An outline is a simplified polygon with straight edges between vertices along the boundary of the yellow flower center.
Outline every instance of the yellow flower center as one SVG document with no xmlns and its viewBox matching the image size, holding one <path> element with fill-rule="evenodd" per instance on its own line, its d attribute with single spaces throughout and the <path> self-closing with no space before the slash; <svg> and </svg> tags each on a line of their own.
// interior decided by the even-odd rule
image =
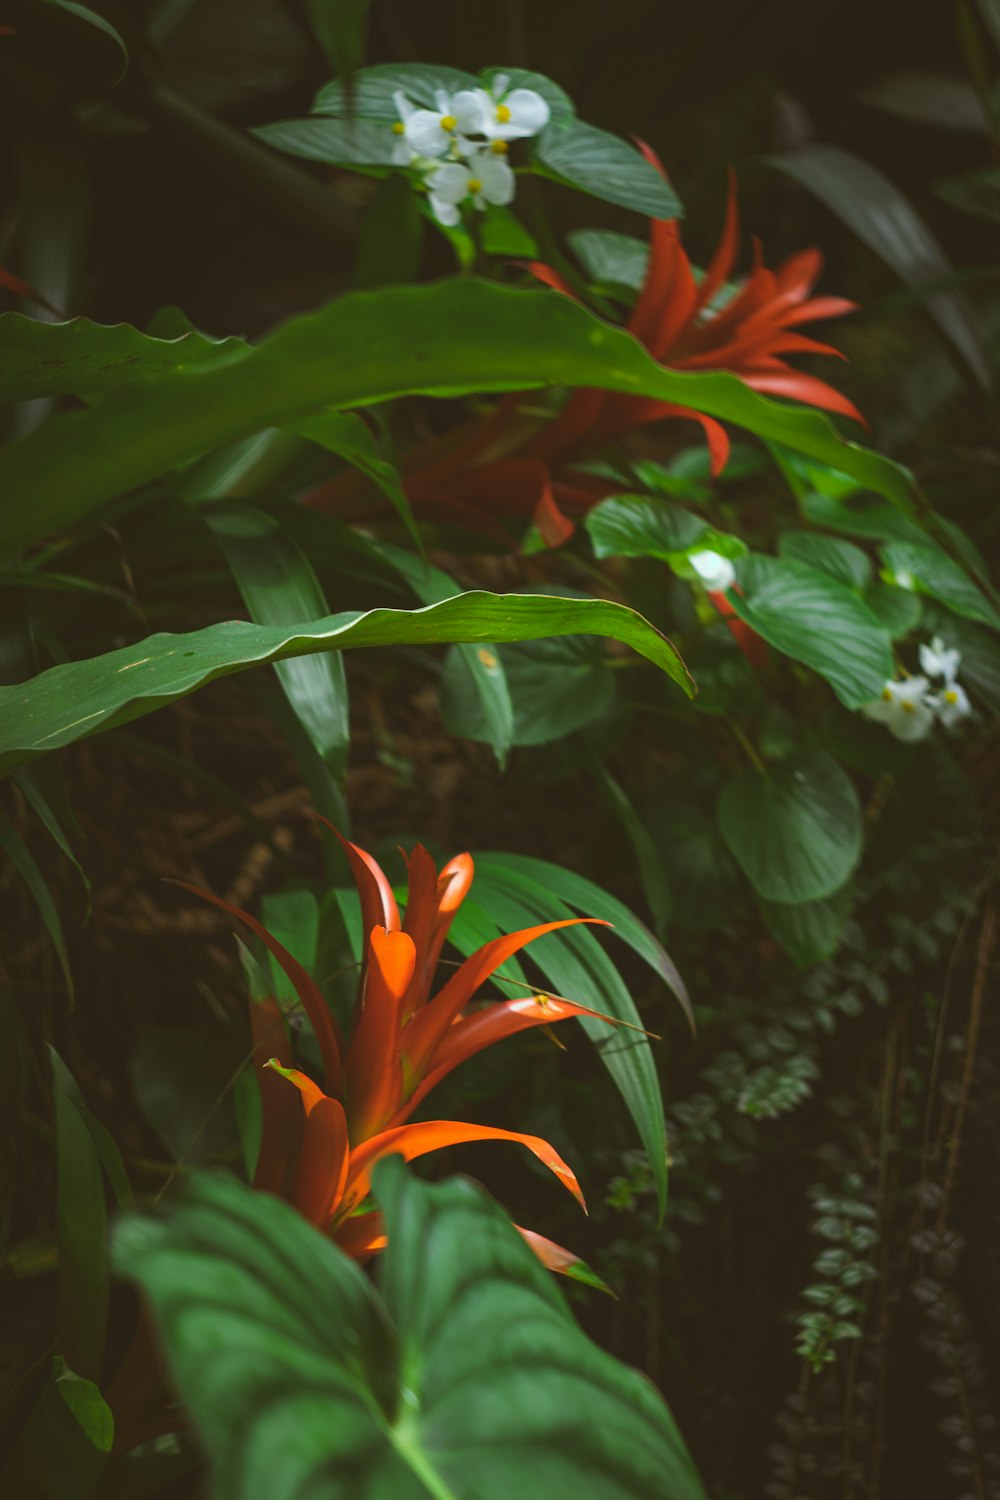
<svg viewBox="0 0 1000 1500">
<path fill-rule="evenodd" d="M 480 192 L 482 188 L 482 183 L 479 179 L 470 177 L 468 184 L 468 190 L 472 195 Z"/>
<path fill-rule="evenodd" d="M 901 700 L 901 707 L 904 712 L 911 713 L 915 711 L 916 705 L 912 700 Z"/>
<path fill-rule="evenodd" d="M 497 106 L 496 115 L 498 123 L 504 124 L 509 122 L 511 118 L 511 111 L 506 105 L 502 104 Z"/>
<path fill-rule="evenodd" d="M 893 695 L 889 687 L 887 685 L 882 691 L 881 698 L 886 702 L 892 702 Z"/>
<path fill-rule="evenodd" d="M 394 134 L 399 135 L 403 135 L 405 132 L 405 127 L 403 123 L 396 121 L 391 127 Z"/>
<path fill-rule="evenodd" d="M 443 115 L 440 120 L 441 128 L 447 132 L 453 132 L 457 123 L 456 117 L 449 115 Z"/>
<path fill-rule="evenodd" d="M 490 148 L 493 153 L 499 155 L 507 154 L 509 150 L 508 142 L 499 139 L 493 141 Z"/>
<path fill-rule="evenodd" d="M 953 689 L 948 689 L 944 694 L 945 701 L 952 705 L 957 704 L 958 700 L 958 693 Z"/>
</svg>

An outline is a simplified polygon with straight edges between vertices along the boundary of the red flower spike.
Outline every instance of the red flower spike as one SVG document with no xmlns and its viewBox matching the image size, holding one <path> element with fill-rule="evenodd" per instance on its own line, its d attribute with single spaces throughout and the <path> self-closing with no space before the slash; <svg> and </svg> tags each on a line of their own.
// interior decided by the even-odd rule
<svg viewBox="0 0 1000 1500">
<path fill-rule="evenodd" d="M 340 1212 L 345 1215 L 368 1195 L 372 1169 L 377 1161 L 387 1155 L 400 1154 L 407 1161 L 447 1146 L 482 1141 L 508 1141 L 523 1145 L 557 1176 L 586 1211 L 582 1191 L 574 1173 L 548 1142 L 535 1136 L 457 1121 L 434 1121 L 406 1125 L 388 1130 L 357 1147 L 351 1154 L 347 1184 Z"/>
<path fill-rule="evenodd" d="M 343 1107 L 338 1100 L 326 1096 L 311 1079 L 297 1070 L 282 1068 L 276 1060 L 268 1065 L 296 1088 L 301 1096 L 305 1119 L 292 1199 L 293 1204 L 311 1223 L 321 1228 L 327 1225 L 340 1206 L 348 1178 L 349 1156 L 347 1121 Z"/>
<path fill-rule="evenodd" d="M 343 837 L 337 829 L 322 815 L 316 814 L 317 819 L 332 832 L 345 850 L 361 899 L 362 922 L 363 933 L 367 935 L 375 926 L 380 925 L 389 931 L 400 931 L 400 920 L 391 885 L 378 864 L 372 856 Z"/>
<path fill-rule="evenodd" d="M 327 1087 L 333 1090 L 340 1090 L 342 1079 L 340 1048 L 333 1021 L 319 987 L 301 964 L 252 915 L 206 890 L 181 881 L 175 883 L 180 887 L 222 909 L 246 925 L 266 946 L 290 981 L 309 1018 L 322 1056 Z"/>
<path fill-rule="evenodd" d="M 402 1093 L 403 1077 L 399 1054 L 399 1039 L 403 1006 L 414 975 L 416 952 L 413 939 L 403 931 L 388 932 L 379 925 L 372 930 L 369 940 L 365 985 L 355 1031 L 346 1055 L 345 1064 L 352 1140 L 361 1141 L 376 1133 L 393 1116 Z"/>
<path fill-rule="evenodd" d="M 341 1250 L 359 1263 L 363 1263 L 386 1248 L 388 1242 L 382 1213 L 378 1211 L 369 1211 L 351 1216 L 341 1222 L 334 1234 L 334 1240 Z"/>
</svg>

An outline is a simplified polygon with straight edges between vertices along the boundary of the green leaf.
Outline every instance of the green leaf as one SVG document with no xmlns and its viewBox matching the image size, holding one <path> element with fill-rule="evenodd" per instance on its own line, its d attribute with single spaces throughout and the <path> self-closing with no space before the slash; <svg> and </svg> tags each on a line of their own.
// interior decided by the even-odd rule
<svg viewBox="0 0 1000 1500">
<path fill-rule="evenodd" d="M 877 169 L 846 151 L 826 145 L 808 145 L 767 159 L 818 197 L 908 285 L 918 288 L 954 277 L 954 269 L 932 232 L 901 191 Z M 927 294 L 927 308 L 984 389 L 992 386 L 992 367 L 979 335 L 974 312 L 959 291 L 938 291 Z"/>
<path fill-rule="evenodd" d="M 732 918 L 744 888 L 739 871 L 718 831 L 715 820 L 697 799 L 697 789 L 685 778 L 677 786 L 668 783 L 661 787 L 649 811 L 650 827 L 671 884 L 674 922 L 680 931 L 707 932 L 725 926 Z"/>
<path fill-rule="evenodd" d="M 619 137 L 577 120 L 553 120 L 533 143 L 535 160 L 547 175 L 603 200 L 653 218 L 672 219 L 680 217 L 683 211 L 678 197 L 659 172 L 631 145 Z"/>
<path fill-rule="evenodd" d="M 659 1081 L 647 1038 L 634 1029 L 612 1029 L 605 1023 L 583 1017 L 579 1019 L 615 1082 L 635 1124 L 646 1151 L 662 1214 L 665 1205 L 667 1183 L 665 1125 Z M 581 927 L 547 935 L 532 943 L 526 957 L 541 970 L 555 992 L 638 1028 L 642 1020 L 630 995 L 616 969 L 592 933 Z M 569 906 L 553 894 L 553 886 L 539 882 L 509 864 L 493 858 L 477 861 L 476 897 L 505 932 L 544 921 L 565 919 L 573 914 Z"/>
<path fill-rule="evenodd" d="M 738 615 L 773 647 L 824 676 L 844 704 L 853 709 L 876 698 L 894 669 L 888 636 L 875 616 L 854 591 L 827 574 L 802 564 L 754 554 L 737 567 L 746 595 L 731 590 L 727 597 Z"/>
<path fill-rule="evenodd" d="M 545 887 L 580 914 L 599 917 L 611 923 L 616 936 L 641 957 L 674 994 L 690 1020 L 692 1016 L 691 1003 L 683 980 L 659 939 L 617 898 L 585 877 L 563 867 L 528 855 L 494 851 L 477 857 L 477 868 L 500 866 L 526 875 Z"/>
<path fill-rule="evenodd" d="M 59 1248 L 56 1319 L 58 1341 L 73 1369 L 89 1380 L 99 1376 L 104 1345 L 108 1301 L 107 1216 L 99 1153 L 77 1102 L 80 1097 L 76 1082 L 54 1048 L 48 1046 L 54 1099 L 56 1146 L 56 1214 Z"/>
<path fill-rule="evenodd" d="M 921 617 L 921 601 L 914 593 L 896 586 L 877 581 L 867 586 L 862 595 L 864 602 L 892 640 L 900 639 L 915 628 Z"/>
<path fill-rule="evenodd" d="M 394 172 L 380 183 L 362 218 L 354 262 L 354 285 L 360 289 L 390 284 L 407 284 L 419 280 L 425 220 L 421 212 L 420 199 L 408 177 Z"/>
<path fill-rule="evenodd" d="M 622 605 L 602 600 L 585 600 L 473 592 L 413 611 L 378 609 L 361 614 L 339 614 L 297 629 L 229 621 L 183 635 L 160 634 L 97 658 L 57 665 L 27 683 L 0 688 L 0 770 L 138 717 L 190 693 L 211 680 L 251 666 L 319 652 L 374 645 L 413 645 L 460 641 L 510 641 L 581 633 L 606 635 L 632 646 L 690 692 L 690 681 L 676 650 L 647 621 Z"/>
<path fill-rule="evenodd" d="M 576 113 L 573 102 L 563 89 L 545 75 L 529 70 L 500 66 L 491 66 L 484 69 L 481 76 L 485 86 L 490 90 L 497 75 L 502 75 L 507 81 L 506 91 L 517 89 L 529 89 L 541 95 L 549 105 L 553 121 L 572 119 Z"/>
<path fill-rule="evenodd" d="M 468 1180 L 422 1185 L 395 1159 L 376 1168 L 375 1191 L 385 1213 L 390 1245 L 378 1268 L 379 1294 L 360 1270 L 285 1204 L 222 1177 L 195 1181 L 167 1218 L 134 1217 L 120 1225 L 115 1240 L 115 1268 L 142 1286 L 154 1308 L 173 1376 L 209 1451 L 215 1500 L 276 1500 L 275 1475 L 281 1477 L 280 1500 L 343 1500 L 362 1495 L 397 1500 L 505 1500 L 513 1493 L 593 1493 L 597 1475 L 601 1500 L 703 1500 L 703 1490 L 669 1412 L 648 1380 L 614 1361 L 579 1331 L 558 1290 L 496 1204 Z"/>
<path fill-rule="evenodd" d="M 5 95 L 8 90 L 7 69 L 12 68 L 15 84 L 33 84 L 37 75 L 51 74 L 51 97 L 41 88 L 34 104 L 59 104 L 106 94 L 121 80 L 128 66 L 128 53 L 121 35 L 101 14 L 72 0 L 5 0 L 0 20 L 14 30 L 14 46 L 8 41 L 0 58 L 0 77 Z"/>
<path fill-rule="evenodd" d="M 540 252 L 537 242 L 511 210 L 505 206 L 488 205 L 486 210 L 478 219 L 480 244 L 485 254 L 500 257 L 537 258 Z"/>
<path fill-rule="evenodd" d="M 603 716 L 615 703 L 616 679 L 599 638 L 576 636 L 558 639 L 531 641 L 498 649 L 499 664 L 504 674 L 512 708 L 513 722 L 511 744 L 519 746 L 541 745 L 566 736 Z M 491 734 L 475 679 L 471 675 L 466 658 L 453 649 L 446 658 L 441 681 L 441 711 L 444 724 L 451 734 L 476 741 L 490 742 Z"/>
<path fill-rule="evenodd" d="M 934 546 L 894 541 L 882 548 L 883 560 L 894 575 L 910 574 L 918 591 L 929 595 L 960 616 L 989 626 L 995 630 L 1000 629 L 1000 615 L 957 563 Z"/>
<path fill-rule="evenodd" d="M 363 58 L 368 4 L 368 0 L 306 0 L 306 15 L 311 28 L 326 55 L 328 61 L 342 79 L 346 79 L 349 94 L 357 70 Z"/>
<path fill-rule="evenodd" d="M 398 469 L 380 453 L 375 437 L 363 419 L 357 414 L 327 410 L 298 419 L 290 426 L 295 433 L 344 458 L 374 483 L 388 499 L 420 552 L 423 546 Z"/>
<path fill-rule="evenodd" d="M 954 177 L 936 180 L 932 187 L 939 198 L 966 213 L 995 222 L 1000 222 L 1000 167 L 986 167 Z"/>
<path fill-rule="evenodd" d="M 861 808 L 852 781 L 831 756 L 813 746 L 762 771 L 750 770 L 733 775 L 723 787 L 717 810 L 719 827 L 725 842 L 759 895 L 767 901 L 790 904 L 815 901 L 832 895 L 843 886 L 859 861 L 863 844 Z"/>
<path fill-rule="evenodd" d="M 445 66 L 401 63 L 380 65 L 359 70 L 352 78 L 349 93 L 339 79 L 324 85 L 317 94 L 312 107 L 314 114 L 341 116 L 355 114 L 363 119 L 392 123 L 400 119 L 393 95 L 400 89 L 414 105 L 433 109 L 437 107 L 436 93 L 442 89 L 450 93 L 479 86 L 479 79 L 473 74 Z"/>
<path fill-rule="evenodd" d="M 864 539 L 881 540 L 901 539 L 928 546 L 929 540 L 921 525 L 893 505 L 886 504 L 867 494 L 843 498 L 821 493 L 806 493 L 801 501 L 804 517 L 816 525 Z"/>
<path fill-rule="evenodd" d="M 872 566 L 869 558 L 861 549 L 849 542 L 809 532 L 793 531 L 782 533 L 778 539 L 778 554 L 781 558 L 800 562 L 830 575 L 852 589 L 863 590 L 872 578 Z"/>
<path fill-rule="evenodd" d="M 566 239 L 590 280 L 602 287 L 624 288 L 637 293 L 643 285 L 649 260 L 649 247 L 646 242 L 635 237 L 615 232 L 584 229 L 570 232 Z"/>
<path fill-rule="evenodd" d="M 924 608 L 925 623 L 928 635 L 941 634 L 946 646 L 959 648 L 962 654 L 960 669 L 960 679 L 973 689 L 994 712 L 1000 712 L 1000 646 L 994 638 L 976 626 L 934 604 L 926 604 Z"/>
<path fill-rule="evenodd" d="M 671 912 L 671 891 L 661 857 L 645 823 L 641 818 L 619 782 L 609 774 L 598 757 L 593 756 L 592 767 L 607 800 L 626 834 L 634 854 L 642 887 L 656 932 L 662 936 Z"/>
<path fill-rule="evenodd" d="M 859 95 L 864 102 L 909 121 L 966 132 L 990 134 L 990 123 L 975 91 L 967 80 L 956 75 L 930 72 L 905 71 L 888 74 Z"/>
<path fill-rule="evenodd" d="M 356 292 L 285 324 L 251 351 L 195 369 L 176 368 L 140 382 L 129 382 L 120 361 L 116 371 L 124 387 L 93 410 L 64 414 L 0 454 L 0 484 L 6 503 L 0 522 L 0 551 L 16 547 L 80 519 L 102 503 L 216 446 L 271 426 L 285 426 L 323 408 L 365 405 L 406 394 L 446 395 L 567 385 L 612 389 L 674 402 L 738 424 L 850 474 L 857 483 L 909 510 L 912 488 L 907 471 L 876 454 L 843 441 L 820 412 L 767 400 L 730 375 L 671 371 L 658 364 L 627 332 L 604 323 L 580 304 L 546 290 L 524 291 L 468 277 L 419 286 Z M 104 352 L 104 331 L 91 325 L 90 362 L 54 377 L 51 355 L 65 343 L 64 325 L 33 324 L 30 371 L 26 370 L 23 338 L 14 392 L 23 399 L 36 394 L 81 394 L 93 383 L 107 385 L 107 376 L 96 369 Z M 0 380 L 5 378 L 4 317 L 0 317 Z"/>
<path fill-rule="evenodd" d="M 251 134 L 266 145 L 286 154 L 312 161 L 348 166 L 389 167 L 393 165 L 397 138 L 388 125 L 363 118 L 338 119 L 324 118 L 312 118 L 282 121 L 252 128 Z"/>
<path fill-rule="evenodd" d="M 700 516 L 681 507 L 643 495 L 617 495 L 602 501 L 588 512 L 585 523 L 598 558 L 616 556 L 660 558 L 695 578 L 694 570 L 685 565 L 685 554 L 694 549 L 710 549 L 735 560 L 748 552 L 745 543 L 736 536 L 718 531 Z"/>
<path fill-rule="evenodd" d="M 839 946 L 846 916 L 849 891 L 845 890 L 828 899 L 812 902 L 792 904 L 762 901 L 761 909 L 765 924 L 772 935 L 799 968 L 806 968 L 831 956 Z"/>
<path fill-rule="evenodd" d="M 262 626 L 293 626 L 325 616 L 330 608 L 309 560 L 274 518 L 250 505 L 214 505 L 204 510 L 205 517 L 222 548 L 252 619 Z M 316 750 L 338 780 L 344 779 L 350 740 L 348 692 L 342 654 L 331 652 L 276 662 L 275 669 L 287 697 Z"/>
<path fill-rule="evenodd" d="M 128 324 L 102 325 L 80 317 L 64 323 L 42 323 L 14 311 L 0 315 L 0 403 L 71 393 L 96 395 L 135 380 L 207 364 L 238 360 L 250 353 L 249 345 L 237 338 L 217 340 L 194 330 L 172 337 L 153 337 Z"/>
<path fill-rule="evenodd" d="M 114 1435 L 114 1418 L 97 1385 L 77 1375 L 60 1355 L 55 1357 L 43 1390 L 13 1442 L 0 1475 L 2 1493 L 30 1500 L 85 1500 L 109 1459 Z"/>
<path fill-rule="evenodd" d="M 0 811 L 0 844 L 29 889 L 36 905 L 59 961 L 68 995 L 73 999 L 74 987 L 62 925 L 57 907 L 41 869 L 31 852 L 7 817 Z"/>
</svg>

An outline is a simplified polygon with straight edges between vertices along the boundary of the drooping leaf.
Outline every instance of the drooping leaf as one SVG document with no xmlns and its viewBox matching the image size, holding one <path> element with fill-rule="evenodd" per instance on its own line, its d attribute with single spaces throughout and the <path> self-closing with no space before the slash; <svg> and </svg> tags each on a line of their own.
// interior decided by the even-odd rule
<svg viewBox="0 0 1000 1500">
<path fill-rule="evenodd" d="M 114 1418 L 97 1385 L 77 1375 L 61 1356 L 54 1357 L 50 1374 L 22 1429 L 16 1435 L 0 1474 L 2 1493 L 33 1500 L 85 1500 L 108 1461 L 114 1436 Z"/>
<path fill-rule="evenodd" d="M 99 1377 L 104 1346 L 108 1299 L 107 1216 L 99 1155 L 91 1133 L 76 1103 L 79 1093 L 74 1079 L 52 1046 L 48 1046 L 55 1111 L 56 1157 L 56 1217 L 59 1246 L 56 1321 L 58 1342 L 73 1370 L 88 1380 Z"/>
<path fill-rule="evenodd" d="M 644 619 L 627 608 L 609 601 L 469 593 L 414 611 L 376 609 L 362 614 L 340 614 L 299 629 L 226 622 L 184 635 L 161 634 L 93 660 L 67 663 L 50 669 L 26 684 L 0 688 L 0 770 L 10 768 L 35 756 L 135 718 L 182 697 L 215 678 L 254 665 L 317 652 L 365 646 L 465 641 L 509 641 L 581 633 L 606 635 L 630 645 L 689 690 L 687 673 L 672 645 Z"/>
<path fill-rule="evenodd" d="M 940 283 L 954 275 L 953 267 L 929 227 L 894 183 L 865 161 L 840 148 L 823 145 L 808 145 L 769 158 L 770 162 L 818 197 L 907 284 L 916 288 Z M 992 386 L 992 369 L 981 340 L 972 308 L 958 291 L 937 291 L 927 294 L 927 308 L 984 389 Z"/>
<path fill-rule="evenodd" d="M 283 1203 L 222 1177 L 193 1183 L 168 1218 L 134 1217 L 118 1227 L 115 1267 L 143 1287 L 155 1309 L 171 1370 L 210 1455 L 216 1500 L 256 1500 L 275 1493 L 275 1474 L 282 1475 L 281 1500 L 350 1500 L 361 1494 L 404 1500 L 502 1500 L 517 1490 L 555 1495 L 599 1489 L 602 1500 L 703 1500 L 703 1489 L 670 1415 L 648 1380 L 616 1363 L 579 1332 L 553 1282 L 497 1206 L 467 1180 L 422 1185 L 392 1158 L 376 1169 L 375 1191 L 385 1214 L 389 1246 L 378 1268 L 380 1296 L 358 1267 Z"/>
<path fill-rule="evenodd" d="M 772 646 L 823 675 L 846 706 L 856 708 L 875 699 L 894 670 L 888 636 L 875 616 L 852 588 L 806 564 L 754 554 L 737 567 L 746 594 L 731 590 L 728 597 L 737 614 Z"/>
<path fill-rule="evenodd" d="M 294 541 L 270 514 L 246 504 L 216 504 L 205 510 L 205 517 L 222 548 L 253 621 L 264 626 L 290 626 L 324 617 L 330 608 L 309 560 Z M 348 693 L 342 654 L 331 652 L 276 662 L 275 669 L 288 700 L 315 748 L 339 781 L 345 775 L 350 738 Z"/>
<path fill-rule="evenodd" d="M 766 901 L 791 904 L 821 900 L 841 889 L 859 861 L 863 844 L 861 807 L 852 781 L 832 757 L 816 747 L 807 747 L 794 756 L 760 770 L 747 770 L 730 777 L 721 791 L 717 812 L 719 827 L 725 842 L 759 895 Z"/>
<path fill-rule="evenodd" d="M 678 197 L 662 176 L 633 145 L 616 136 L 577 120 L 554 120 L 533 143 L 535 160 L 548 175 L 603 200 L 657 219 L 679 218 L 683 211 Z"/>
<path fill-rule="evenodd" d="M 419 550 L 422 544 L 397 467 L 380 453 L 373 434 L 362 418 L 355 414 L 328 410 L 303 417 L 291 425 L 296 433 L 341 456 L 370 479 L 389 500 Z"/>
<path fill-rule="evenodd" d="M 0 523 L 0 549 L 10 549 L 88 515 L 96 506 L 219 444 L 233 441 L 267 426 L 286 426 L 320 409 L 364 405 L 412 393 L 444 395 L 531 388 L 552 384 L 589 386 L 657 397 L 736 423 L 837 468 L 907 511 L 912 503 L 909 475 L 896 464 L 839 438 L 826 418 L 814 410 L 775 402 L 754 393 L 732 375 L 671 371 L 660 365 L 626 332 L 604 323 L 580 304 L 546 290 L 524 291 L 467 277 L 425 285 L 353 293 L 286 324 L 250 351 L 194 369 L 175 368 L 131 385 L 119 363 L 117 381 L 124 386 L 92 410 L 62 415 L 0 455 L 0 480 L 6 503 Z M 104 351 L 104 332 L 92 324 L 88 345 L 92 359 L 81 375 L 79 364 L 54 380 L 50 350 L 65 341 L 64 325 L 34 324 L 30 350 L 22 345 L 13 390 L 17 396 L 85 392 L 89 381 L 108 381 L 94 370 Z M 0 317 L 0 380 L 5 376 L 4 317 Z"/>
<path fill-rule="evenodd" d="M 511 743 L 518 746 L 541 745 L 564 737 L 607 713 L 615 699 L 616 681 L 601 640 L 583 636 L 526 642 L 486 653 L 488 658 L 496 654 L 508 688 L 513 716 Z M 491 732 L 478 688 L 460 648 L 453 648 L 446 658 L 441 681 L 441 712 L 446 728 L 454 735 L 477 741 L 490 741 Z"/>
<path fill-rule="evenodd" d="M 895 541 L 883 547 L 882 554 L 885 562 L 894 575 L 909 574 L 920 592 L 927 594 L 961 616 L 1000 631 L 1000 615 L 957 563 L 936 547 Z"/>
</svg>

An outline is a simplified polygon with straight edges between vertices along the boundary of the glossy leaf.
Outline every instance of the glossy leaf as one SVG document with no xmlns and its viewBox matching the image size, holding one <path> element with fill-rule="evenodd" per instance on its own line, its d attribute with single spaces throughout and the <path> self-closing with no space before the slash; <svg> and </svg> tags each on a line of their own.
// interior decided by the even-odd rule
<svg viewBox="0 0 1000 1500">
<path fill-rule="evenodd" d="M 294 626 L 326 616 L 330 607 L 307 557 L 273 517 L 255 507 L 244 505 L 213 505 L 203 513 L 223 551 L 252 619 L 261 626 Z M 274 666 L 287 698 L 319 755 L 339 781 L 344 778 L 350 741 L 348 692 L 342 654 L 330 652 L 277 662 Z"/>
<path fill-rule="evenodd" d="M 768 159 L 773 164 L 818 197 L 907 284 L 916 288 L 952 278 L 955 271 L 930 229 L 900 190 L 876 168 L 840 148 L 810 144 Z M 936 291 L 927 295 L 927 308 L 984 388 L 992 385 L 992 369 L 981 341 L 974 314 L 965 298 L 958 291 Z"/>
<path fill-rule="evenodd" d="M 745 596 L 732 589 L 727 596 L 737 615 L 773 647 L 824 676 L 845 705 L 853 709 L 877 697 L 887 679 L 894 674 L 889 638 L 874 615 L 855 592 L 836 579 L 802 563 L 754 555 L 737 568 Z"/>
<path fill-rule="evenodd" d="M 535 159 L 547 173 L 559 180 L 601 199 L 652 218 L 671 219 L 679 217 L 683 211 L 678 197 L 662 176 L 633 145 L 616 136 L 577 120 L 559 121 L 553 120 L 533 143 Z"/>
<path fill-rule="evenodd" d="M 404 1500 L 501 1500 L 513 1493 L 593 1493 L 598 1474 L 602 1500 L 703 1500 L 703 1490 L 669 1413 L 648 1380 L 619 1365 L 581 1334 L 550 1277 L 496 1205 L 467 1180 L 424 1186 L 395 1158 L 378 1166 L 374 1186 L 385 1215 L 389 1246 L 377 1269 L 378 1293 L 361 1271 L 286 1205 L 223 1177 L 194 1182 L 167 1218 L 135 1217 L 118 1227 L 115 1267 L 142 1286 L 155 1310 L 171 1371 L 209 1452 L 216 1500 L 258 1500 L 275 1495 L 275 1474 L 281 1474 L 280 1500 L 350 1500 L 361 1494 Z"/>
<path fill-rule="evenodd" d="M 142 715 L 190 693 L 215 678 L 252 666 L 318 652 L 376 645 L 425 644 L 463 640 L 521 640 L 583 632 L 606 635 L 630 645 L 690 691 L 688 675 L 672 645 L 643 618 L 623 606 L 606 601 L 469 593 L 414 611 L 376 609 L 363 614 L 343 614 L 296 629 L 229 621 L 184 635 L 160 634 L 92 660 L 67 663 L 50 669 L 27 683 L 0 688 L 0 770 Z"/>
<path fill-rule="evenodd" d="M 885 562 L 894 575 L 910 574 L 918 590 L 931 596 L 960 616 L 1000 630 L 1000 615 L 957 563 L 935 547 L 895 541 L 883 547 L 882 554 Z"/>
<path fill-rule="evenodd" d="M 0 549 L 10 549 L 88 515 L 96 506 L 214 447 L 270 426 L 286 426 L 320 409 L 362 405 L 414 393 L 444 395 L 533 388 L 548 384 L 598 387 L 657 397 L 739 424 L 851 475 L 858 483 L 908 510 L 912 486 L 906 470 L 869 451 L 843 441 L 821 413 L 760 397 L 732 375 L 677 372 L 659 365 L 627 332 L 604 323 L 580 304 L 546 290 L 523 291 L 467 277 L 424 285 L 353 293 L 284 325 L 254 349 L 193 371 L 178 368 L 130 385 L 120 363 L 117 377 L 125 386 L 92 410 L 62 415 L 0 455 L 0 481 L 6 504 L 0 523 Z M 17 395 L 80 393 L 96 376 L 106 335 L 94 326 L 88 347 L 93 358 L 82 377 L 72 368 L 54 382 L 51 350 L 65 343 L 65 325 L 33 324 L 30 381 L 22 345 L 18 361 Z M 3 321 L 0 317 L 0 375 L 4 370 Z"/>
<path fill-rule="evenodd" d="M 724 840 L 758 894 L 768 902 L 799 903 L 824 899 L 842 887 L 860 859 L 863 842 L 861 808 L 852 781 L 832 757 L 817 748 L 808 748 L 765 769 L 739 772 L 725 783 L 718 804 L 718 822 Z"/>
<path fill-rule="evenodd" d="M 597 557 L 621 556 L 658 558 L 674 564 L 683 564 L 685 554 L 692 549 L 713 550 L 723 556 L 735 559 L 746 555 L 746 545 L 738 536 L 718 531 L 702 517 L 679 506 L 643 495 L 617 495 L 602 501 L 589 512 L 585 522 Z"/>
<path fill-rule="evenodd" d="M 848 587 L 857 590 L 863 590 L 872 578 L 872 562 L 861 549 L 849 542 L 809 532 L 793 531 L 782 533 L 778 540 L 778 553 L 781 558 L 799 562 L 830 575 Z"/>
</svg>

